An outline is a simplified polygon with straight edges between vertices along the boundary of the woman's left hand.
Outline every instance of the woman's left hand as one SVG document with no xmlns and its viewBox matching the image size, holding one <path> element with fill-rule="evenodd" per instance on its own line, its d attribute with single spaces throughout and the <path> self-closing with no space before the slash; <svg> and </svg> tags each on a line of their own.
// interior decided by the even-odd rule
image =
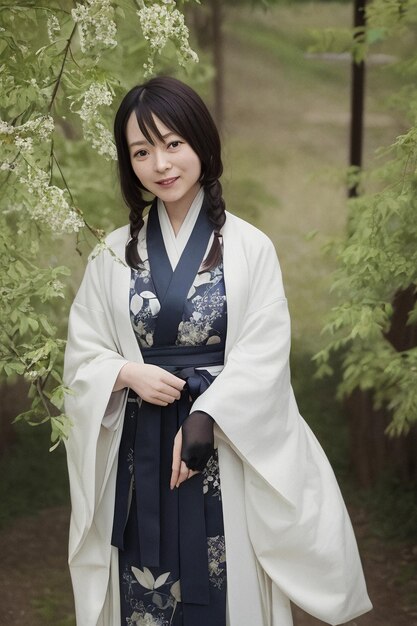
<svg viewBox="0 0 417 626">
<path fill-rule="evenodd" d="M 175 487 L 179 487 L 181 483 L 190 478 L 200 472 L 196 471 L 190 470 L 187 466 L 184 461 L 181 460 L 182 438 L 182 428 L 180 428 L 175 437 L 173 449 L 172 472 L 170 484 L 171 491 Z"/>
</svg>

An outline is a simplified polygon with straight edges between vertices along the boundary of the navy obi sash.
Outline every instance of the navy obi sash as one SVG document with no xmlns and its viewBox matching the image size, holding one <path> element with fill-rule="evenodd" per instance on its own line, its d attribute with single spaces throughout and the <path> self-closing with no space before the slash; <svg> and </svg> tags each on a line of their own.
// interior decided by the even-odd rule
<svg viewBox="0 0 417 626">
<path fill-rule="evenodd" d="M 139 543 L 142 567 L 158 567 L 160 562 L 160 445 L 161 421 L 174 411 L 180 427 L 189 414 L 192 402 L 209 387 L 214 378 L 207 370 L 199 368 L 224 364 L 224 350 L 217 345 L 190 346 L 175 346 L 179 323 L 182 319 L 184 302 L 202 261 L 212 230 L 204 204 L 186 247 L 176 268 L 173 272 L 165 250 L 155 202 L 149 213 L 147 232 L 148 254 L 152 277 L 161 307 L 155 328 L 153 348 L 141 350 L 145 363 L 157 365 L 186 381 L 180 399 L 167 407 L 162 407 L 141 401 L 137 419 L 125 419 L 119 454 L 118 477 L 116 491 L 113 530 L 111 544 L 124 550 L 124 533 L 128 516 L 131 497 L 130 477 L 119 478 L 123 463 L 132 447 L 134 451 L 134 474 L 136 495 Z M 209 604 L 209 592 L 207 538 L 205 525 L 202 474 L 198 474 L 183 483 L 178 490 L 179 522 L 179 545 L 181 569 L 181 593 L 183 603 Z M 137 394 L 130 389 L 128 401 L 138 401 Z"/>
</svg>

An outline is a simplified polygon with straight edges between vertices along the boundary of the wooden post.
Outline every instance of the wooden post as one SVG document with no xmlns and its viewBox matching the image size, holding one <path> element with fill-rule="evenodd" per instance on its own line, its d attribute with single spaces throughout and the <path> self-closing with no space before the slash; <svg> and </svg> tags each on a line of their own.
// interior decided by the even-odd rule
<svg viewBox="0 0 417 626">
<path fill-rule="evenodd" d="M 222 128 L 224 119 L 224 57 L 223 32 L 222 28 L 223 16 L 222 4 L 221 0 L 211 0 L 212 24 L 212 44 L 213 62 L 215 70 L 214 87 L 214 119 L 220 132 Z"/>
<path fill-rule="evenodd" d="M 356 63 L 353 59 L 352 66 L 351 112 L 350 149 L 349 162 L 351 166 L 362 167 L 363 137 L 364 99 L 365 91 L 365 62 L 363 61 Z M 354 0 L 354 28 L 365 26 L 365 12 L 366 0 Z M 356 184 L 349 188 L 348 193 L 349 197 L 357 197 L 357 186 Z"/>
</svg>

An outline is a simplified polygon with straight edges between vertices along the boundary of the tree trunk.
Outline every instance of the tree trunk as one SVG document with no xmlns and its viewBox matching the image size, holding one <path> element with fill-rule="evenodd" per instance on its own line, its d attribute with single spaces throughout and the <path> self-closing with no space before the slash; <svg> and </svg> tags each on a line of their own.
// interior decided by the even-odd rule
<svg viewBox="0 0 417 626">
<path fill-rule="evenodd" d="M 396 438 L 390 438 L 385 434 L 385 430 L 390 420 L 390 415 L 387 409 L 374 410 L 373 405 L 372 393 L 357 390 L 346 401 L 346 405 L 349 426 L 350 454 L 354 470 L 359 484 L 364 487 L 369 487 L 375 482 L 384 470 L 391 468 L 405 481 L 417 480 L 417 426 L 413 427 L 407 435 Z M 410 286 L 407 290 L 397 292 L 393 303 L 394 311 L 389 332 L 386 334 L 386 338 L 396 350 L 401 351 L 417 346 L 417 335 L 415 326 L 407 326 L 408 313 L 413 309 L 416 299 L 414 286 Z"/>
<path fill-rule="evenodd" d="M 417 427 L 412 428 L 407 436 L 391 439 L 386 436 L 385 430 L 391 418 L 387 409 L 374 410 L 372 392 L 363 392 L 358 389 L 345 401 L 345 406 L 349 428 L 350 457 L 359 484 L 364 487 L 370 487 L 387 468 L 394 468 L 404 481 L 417 479 Z M 352 63 L 351 127 L 350 140 L 350 165 L 362 168 L 363 125 L 365 90 L 365 63 Z M 394 312 L 390 329 L 386 337 L 398 352 L 417 346 L 416 327 L 406 325 L 408 315 L 415 303 L 415 289 L 412 285 L 409 289 L 397 293 L 394 300 Z M 365 26 L 365 16 L 366 0 L 354 0 L 354 27 Z M 357 184 L 348 189 L 348 197 L 356 197 L 358 193 Z"/>
</svg>

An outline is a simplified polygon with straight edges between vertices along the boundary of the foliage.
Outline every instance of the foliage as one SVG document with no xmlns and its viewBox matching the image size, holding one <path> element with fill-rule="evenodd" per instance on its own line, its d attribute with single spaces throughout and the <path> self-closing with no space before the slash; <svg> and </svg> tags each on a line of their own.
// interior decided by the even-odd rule
<svg viewBox="0 0 417 626">
<path fill-rule="evenodd" d="M 409 41 L 413 56 L 396 61 L 396 68 L 404 82 L 403 89 L 392 98 L 392 103 L 410 125 L 389 147 L 379 150 L 378 166 L 371 172 L 361 173 L 350 169 L 347 182 L 358 181 L 362 195 L 349 201 L 349 223 L 347 236 L 331 246 L 339 259 L 339 267 L 334 278 L 333 289 L 340 295 L 340 303 L 331 313 L 324 328 L 330 338 L 325 348 L 315 356 L 319 376 L 330 373 L 329 357 L 332 352 L 341 351 L 343 356 L 343 379 L 339 387 L 340 396 L 348 394 L 358 387 L 363 390 L 372 390 L 376 406 L 387 406 L 393 416 L 387 432 L 392 435 L 406 434 L 417 419 L 417 348 L 397 351 L 387 338 L 393 314 L 392 302 L 397 293 L 417 284 L 417 172 L 416 168 L 417 146 L 417 90 L 416 86 L 417 60 L 415 41 L 415 24 L 417 20 L 417 0 L 411 0 L 406 3 L 401 0 L 375 0 L 368 5 L 366 27 L 351 34 L 348 44 L 344 31 L 339 38 L 337 31 L 323 33 L 317 49 L 333 48 L 333 41 L 337 41 L 338 50 L 349 50 L 357 60 L 365 58 L 378 42 Z M 415 325 L 417 321 L 417 305 L 408 315 L 408 325 Z"/>
<path fill-rule="evenodd" d="M 0 184 L 4 192 L 0 201 L 0 375 L 7 377 L 24 376 L 31 384 L 31 409 L 15 418 L 33 424 L 51 420 L 52 442 L 56 445 L 67 435 L 70 424 L 63 412 L 63 399 L 66 392 L 62 382 L 63 330 L 61 320 L 67 316 L 63 300 L 70 270 L 59 263 L 60 250 L 67 251 L 75 235 L 77 252 L 89 235 L 103 244 L 103 229 L 92 225 L 96 220 L 107 227 L 114 225 L 105 204 L 111 202 L 111 171 L 105 163 L 114 161 L 116 153 L 110 129 L 113 102 L 133 84 L 161 69 L 173 73 L 177 67 L 199 59 L 188 43 L 188 31 L 179 4 L 172 0 L 77 0 L 53 0 L 46 3 L 33 0 L 0 3 L 0 64 L 1 68 L 0 99 L 1 104 L 0 139 L 4 159 L 0 167 Z M 108 188 L 103 205 L 91 210 L 91 191 L 100 200 L 103 186 Z M 101 174 L 107 178 L 96 183 Z"/>
</svg>

